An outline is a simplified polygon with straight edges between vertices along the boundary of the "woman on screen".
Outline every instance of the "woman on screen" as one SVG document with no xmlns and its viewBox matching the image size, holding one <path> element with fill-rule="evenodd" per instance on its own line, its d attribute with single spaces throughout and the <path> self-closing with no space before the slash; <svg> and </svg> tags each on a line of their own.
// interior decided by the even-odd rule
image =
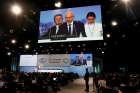
<svg viewBox="0 0 140 93">
<path fill-rule="evenodd" d="M 87 37 L 96 38 L 97 36 L 97 38 L 102 36 L 102 30 L 103 32 L 101 23 L 97 23 L 96 20 L 96 14 L 93 12 L 88 12 L 86 17 L 87 21 L 85 25 L 85 30 Z"/>
</svg>

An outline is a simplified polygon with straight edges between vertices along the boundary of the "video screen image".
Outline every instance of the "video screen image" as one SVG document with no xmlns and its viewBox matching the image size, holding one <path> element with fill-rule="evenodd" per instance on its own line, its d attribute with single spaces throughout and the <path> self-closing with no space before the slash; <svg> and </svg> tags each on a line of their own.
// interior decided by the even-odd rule
<svg viewBox="0 0 140 93">
<path fill-rule="evenodd" d="M 38 43 L 58 42 L 78 41 L 82 41 L 97 40 L 103 40 L 103 32 L 102 23 L 101 10 L 101 6 L 99 5 L 94 5 L 92 6 L 88 6 L 72 8 L 59 9 L 53 10 L 41 11 L 40 13 L 40 17 L 39 30 Z"/>
</svg>

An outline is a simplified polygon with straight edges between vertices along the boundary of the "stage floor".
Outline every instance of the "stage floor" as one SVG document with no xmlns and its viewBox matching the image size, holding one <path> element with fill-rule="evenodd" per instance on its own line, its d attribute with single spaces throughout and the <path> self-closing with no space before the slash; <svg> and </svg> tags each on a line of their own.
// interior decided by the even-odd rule
<svg viewBox="0 0 140 93">
<path fill-rule="evenodd" d="M 83 78 L 79 78 L 81 79 L 76 79 L 75 81 L 70 83 L 67 85 L 63 87 L 62 86 L 60 91 L 57 92 L 60 93 L 86 93 L 88 92 L 84 91 L 85 89 L 85 82 Z M 89 92 L 87 93 L 92 93 L 96 93 L 96 87 L 93 88 L 93 80 L 94 79 L 90 78 L 89 83 Z"/>
</svg>

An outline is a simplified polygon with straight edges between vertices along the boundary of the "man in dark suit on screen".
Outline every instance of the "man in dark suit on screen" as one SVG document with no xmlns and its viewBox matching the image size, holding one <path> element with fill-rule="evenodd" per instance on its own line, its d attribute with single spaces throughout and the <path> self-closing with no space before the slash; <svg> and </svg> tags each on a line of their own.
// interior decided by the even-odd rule
<svg viewBox="0 0 140 93">
<path fill-rule="evenodd" d="M 60 29 L 63 22 L 63 16 L 60 14 L 56 14 L 54 17 L 54 19 L 55 25 L 48 30 L 48 35 L 51 40 L 52 40 L 55 39 L 53 40 L 62 39 L 64 37 L 63 33 Z"/>
<path fill-rule="evenodd" d="M 64 40 L 66 39 L 66 35 L 63 34 L 65 33 L 60 30 L 61 28 L 61 26 L 63 22 L 63 16 L 60 14 L 56 14 L 54 17 L 54 21 L 55 25 L 48 29 L 47 33 L 42 37 L 46 37 L 46 39 L 57 40 L 65 39 Z"/>
<path fill-rule="evenodd" d="M 78 37 L 86 37 L 86 35 L 84 25 L 82 22 L 78 21 L 74 21 L 74 15 L 72 11 L 68 11 L 65 16 L 65 18 L 66 22 L 62 24 L 62 26 L 61 30 L 63 31 L 63 34 L 65 34 L 67 38 Z"/>
</svg>

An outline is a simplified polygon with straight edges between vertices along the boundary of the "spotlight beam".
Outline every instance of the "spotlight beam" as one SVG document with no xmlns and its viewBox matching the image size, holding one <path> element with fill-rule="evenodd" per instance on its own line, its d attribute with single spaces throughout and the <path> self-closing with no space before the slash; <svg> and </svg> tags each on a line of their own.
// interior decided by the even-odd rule
<svg viewBox="0 0 140 93">
<path fill-rule="evenodd" d="M 58 8 L 62 6 L 62 3 L 60 1 L 55 3 L 55 7 L 59 7 Z"/>
<path fill-rule="evenodd" d="M 130 2 L 130 0 L 121 0 L 122 2 L 126 4 Z"/>
<path fill-rule="evenodd" d="M 16 15 L 17 15 L 21 14 L 22 10 L 21 6 L 20 6 L 16 4 L 11 7 L 11 12 Z"/>
</svg>

